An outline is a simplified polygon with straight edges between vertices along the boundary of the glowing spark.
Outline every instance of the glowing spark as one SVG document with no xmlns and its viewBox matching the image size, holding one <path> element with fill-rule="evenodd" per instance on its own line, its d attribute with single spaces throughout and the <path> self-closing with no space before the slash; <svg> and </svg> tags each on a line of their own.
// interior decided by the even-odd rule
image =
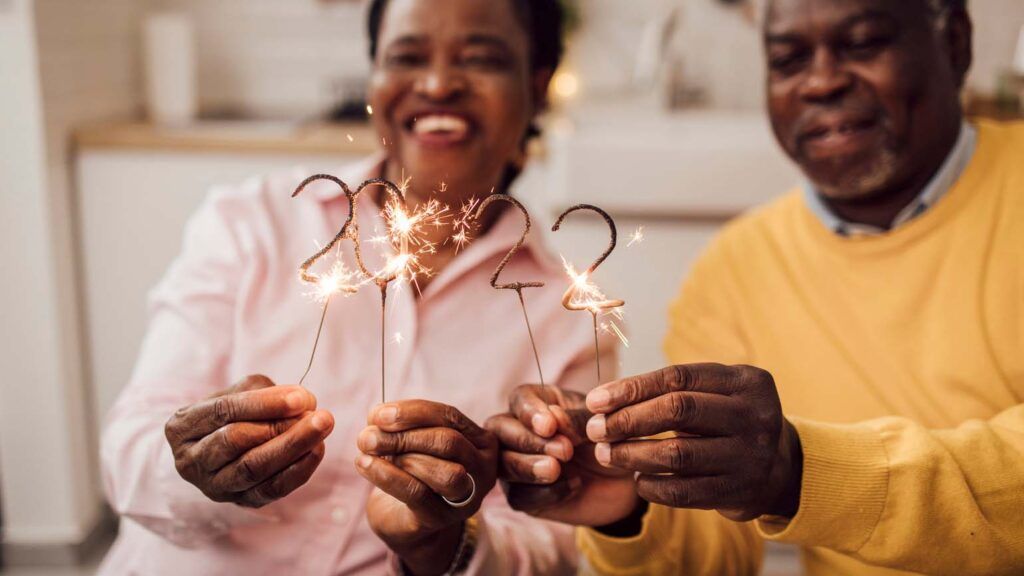
<svg viewBox="0 0 1024 576">
<path fill-rule="evenodd" d="M 629 242 L 627 244 L 627 248 L 632 246 L 636 244 L 642 243 L 645 239 L 644 230 L 644 226 L 640 226 L 631 234 Z"/>
<path fill-rule="evenodd" d="M 452 222 L 452 234 L 449 240 L 454 244 L 456 254 L 461 250 L 469 243 L 476 224 L 474 216 L 480 201 L 473 196 L 467 201 L 463 202 L 458 215 Z"/>
<path fill-rule="evenodd" d="M 562 257 L 563 265 L 567 274 L 571 280 L 574 288 L 572 296 L 569 302 L 570 304 L 590 311 L 596 315 L 611 310 L 611 314 L 618 314 L 618 308 L 608 308 L 602 304 L 607 303 L 607 298 L 597 285 L 592 282 L 587 273 L 578 273 L 573 265 Z"/>
<path fill-rule="evenodd" d="M 354 139 L 352 135 L 350 134 L 346 134 L 346 136 L 349 142 L 354 142 Z"/>
<path fill-rule="evenodd" d="M 607 322 L 601 322 L 601 330 L 606 333 L 615 335 L 622 343 L 628 349 L 630 344 L 628 339 L 615 322 L 614 320 L 610 320 Z"/>
<path fill-rule="evenodd" d="M 372 116 L 374 113 L 373 106 L 368 104 L 366 107 L 366 111 L 369 116 Z"/>
<path fill-rule="evenodd" d="M 317 279 L 311 292 L 305 295 L 320 303 L 326 303 L 333 295 L 340 294 L 347 296 L 355 293 L 366 281 L 358 271 L 349 269 L 339 257 L 325 275 L 315 275 Z"/>
</svg>

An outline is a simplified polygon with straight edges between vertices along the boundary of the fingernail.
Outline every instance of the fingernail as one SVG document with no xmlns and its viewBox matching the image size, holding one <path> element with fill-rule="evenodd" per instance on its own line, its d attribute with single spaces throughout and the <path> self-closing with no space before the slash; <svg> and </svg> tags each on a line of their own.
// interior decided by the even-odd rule
<svg viewBox="0 0 1024 576">
<path fill-rule="evenodd" d="M 378 445 L 378 438 L 373 432 L 365 431 L 365 430 L 359 434 L 359 443 L 364 451 L 372 451 L 376 449 Z"/>
<path fill-rule="evenodd" d="M 285 401 L 290 410 L 298 410 L 304 408 L 306 405 L 306 392 L 296 390 L 290 393 L 286 396 Z"/>
<path fill-rule="evenodd" d="M 544 458 L 534 463 L 532 467 L 532 472 L 535 478 L 539 480 L 555 480 L 555 466 L 554 462 L 546 458 Z"/>
<path fill-rule="evenodd" d="M 362 469 L 366 469 L 370 467 L 372 463 L 373 457 L 364 454 L 357 457 L 356 462 L 356 466 Z"/>
<path fill-rule="evenodd" d="M 376 420 L 381 424 L 392 424 L 397 421 L 398 409 L 396 406 L 383 406 L 377 413 Z"/>
<path fill-rule="evenodd" d="M 557 425 L 552 426 L 552 419 L 551 415 L 538 413 L 533 416 L 531 420 L 532 426 L 535 433 L 545 436 L 552 434 Z"/>
<path fill-rule="evenodd" d="M 599 414 L 592 417 L 587 423 L 586 431 L 589 439 L 593 441 L 598 442 L 605 439 L 607 433 L 606 428 L 606 416 L 602 414 Z"/>
<path fill-rule="evenodd" d="M 313 428 L 321 432 L 327 431 L 332 425 L 333 418 L 326 412 L 318 412 L 313 417 L 311 421 Z"/>
<path fill-rule="evenodd" d="M 544 452 L 548 455 L 565 462 L 571 459 L 571 456 L 567 447 L 562 441 L 555 441 L 545 444 Z"/>
<path fill-rule="evenodd" d="M 587 395 L 586 400 L 588 406 L 592 409 L 602 409 L 607 407 L 611 401 L 611 394 L 605 389 L 599 388 L 594 390 L 593 390 Z"/>
<path fill-rule="evenodd" d="M 598 461 L 600 463 L 605 466 L 610 466 L 611 454 L 610 444 L 602 442 L 596 444 L 594 450 L 595 457 Z"/>
</svg>

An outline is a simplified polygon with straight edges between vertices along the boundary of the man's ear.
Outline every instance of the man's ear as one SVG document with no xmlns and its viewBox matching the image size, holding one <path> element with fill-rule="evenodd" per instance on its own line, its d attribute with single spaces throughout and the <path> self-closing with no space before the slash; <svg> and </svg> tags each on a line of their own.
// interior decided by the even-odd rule
<svg viewBox="0 0 1024 576">
<path fill-rule="evenodd" d="M 973 60 L 973 23 L 967 11 L 963 9 L 959 9 L 949 12 L 944 32 L 944 38 L 948 50 L 955 79 L 958 87 L 962 88 Z"/>
<path fill-rule="evenodd" d="M 540 113 L 548 109 L 549 102 L 548 97 L 549 87 L 555 70 L 543 68 L 532 72 L 531 84 L 535 113 Z"/>
</svg>

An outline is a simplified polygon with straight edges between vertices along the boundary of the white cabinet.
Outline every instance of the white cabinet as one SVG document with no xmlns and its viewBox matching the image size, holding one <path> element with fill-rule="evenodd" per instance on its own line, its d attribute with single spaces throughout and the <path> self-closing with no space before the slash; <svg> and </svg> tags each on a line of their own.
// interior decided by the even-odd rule
<svg viewBox="0 0 1024 576">
<path fill-rule="evenodd" d="M 240 183 L 248 178 L 301 166 L 313 171 L 332 171 L 362 157 L 276 155 L 186 152 L 140 151 L 86 148 L 79 153 L 76 166 L 79 215 L 79 236 L 83 275 L 88 341 L 96 414 L 103 417 L 129 378 L 146 325 L 146 295 L 161 277 L 180 249 L 184 224 L 212 185 Z"/>
</svg>

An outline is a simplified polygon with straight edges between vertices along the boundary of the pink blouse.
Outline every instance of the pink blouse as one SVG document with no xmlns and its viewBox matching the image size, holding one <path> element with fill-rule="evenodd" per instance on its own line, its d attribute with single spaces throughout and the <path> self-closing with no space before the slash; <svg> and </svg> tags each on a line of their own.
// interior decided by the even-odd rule
<svg viewBox="0 0 1024 576">
<path fill-rule="evenodd" d="M 214 189 L 186 227 L 183 251 L 150 296 L 150 322 L 132 378 L 109 414 L 102 440 L 103 481 L 110 504 L 122 517 L 120 535 L 99 572 L 112 575 L 211 574 L 381 574 L 390 571 L 393 557 L 369 527 L 363 510 L 372 486 L 355 472 L 356 438 L 370 409 L 380 401 L 379 291 L 371 284 L 352 296 L 333 298 L 313 368 L 305 384 L 337 421 L 323 461 L 308 483 L 283 499 L 256 511 L 210 500 L 178 475 L 162 428 L 173 411 L 224 388 L 248 374 L 263 373 L 279 384 L 297 383 L 307 362 L 321 310 L 298 279 L 297 266 L 336 233 L 348 211 L 346 199 L 332 183 L 315 184 L 294 200 L 289 195 L 306 174 L 297 173 L 249 181 L 240 187 Z M 517 384 L 537 381 L 536 366 L 515 292 L 494 290 L 488 283 L 493 270 L 522 232 L 522 216 L 508 209 L 487 234 L 463 250 L 417 298 L 407 285 L 388 293 L 387 399 L 426 398 L 455 406 L 481 425 L 488 416 L 506 411 L 509 395 Z M 536 226 L 528 242 L 507 267 L 502 280 L 545 281 L 546 287 L 524 291 L 546 380 L 559 386 L 584 391 L 596 385 L 591 317 L 563 309 L 559 300 L 568 283 L 559 263 L 545 250 Z M 480 535 L 470 574 L 540 574 L 573 572 L 577 560 L 571 528 L 512 512 L 498 489 L 488 496 L 480 513 Z M 368 194 L 356 203 L 360 227 L 366 237 L 384 223 Z M 354 187 L 381 168 L 379 158 L 336 174 Z M 602 336 L 602 374 L 611 379 L 617 366 L 615 341 Z M 363 241 L 368 260 L 379 263 L 376 245 Z M 349 242 L 341 248 L 346 264 L 355 267 Z"/>
</svg>

